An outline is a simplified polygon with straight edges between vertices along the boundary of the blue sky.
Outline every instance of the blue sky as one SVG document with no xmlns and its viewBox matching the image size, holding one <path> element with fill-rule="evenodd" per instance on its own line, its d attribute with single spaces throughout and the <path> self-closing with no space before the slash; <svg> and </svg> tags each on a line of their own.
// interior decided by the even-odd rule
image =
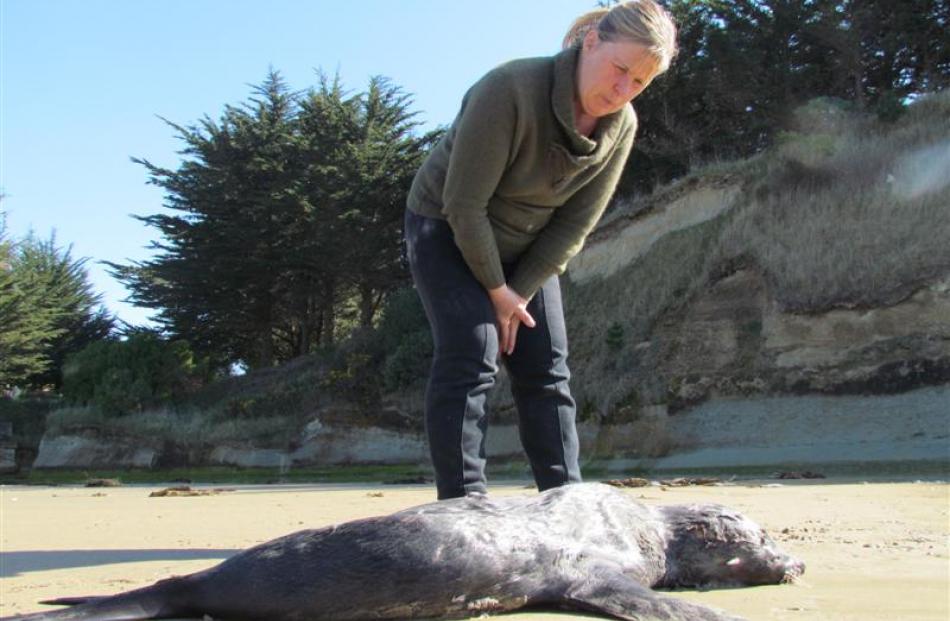
<svg viewBox="0 0 950 621">
<path fill-rule="evenodd" d="M 87 257 L 90 280 L 108 308 L 130 323 L 145 323 L 149 312 L 121 302 L 128 292 L 97 263 L 104 260 L 124 263 L 149 258 L 148 245 L 157 232 L 129 216 L 162 212 L 162 190 L 147 184 L 146 170 L 129 159 L 138 156 L 163 167 L 178 167 L 181 144 L 159 116 L 187 126 L 205 115 L 218 118 L 225 105 L 242 103 L 271 67 L 279 71 L 294 90 L 315 85 L 315 70 L 337 72 L 349 90 L 362 91 L 371 75 L 385 75 L 412 95 L 426 129 L 451 122 L 465 89 L 487 70 L 507 59 L 555 53 L 572 19 L 597 5 L 593 0 L 363 0 L 359 2 L 308 0 L 0 0 L 0 189 L 5 195 L 0 207 L 7 215 L 8 234 L 17 239 L 31 230 L 45 240 L 54 230 L 59 246 L 72 246 L 73 258 Z"/>
</svg>

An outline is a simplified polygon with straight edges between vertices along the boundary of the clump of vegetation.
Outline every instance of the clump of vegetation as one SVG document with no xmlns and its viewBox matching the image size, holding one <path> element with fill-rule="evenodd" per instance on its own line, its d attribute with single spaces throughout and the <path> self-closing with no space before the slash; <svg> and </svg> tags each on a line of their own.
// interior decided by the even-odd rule
<svg viewBox="0 0 950 621">
<path fill-rule="evenodd" d="M 615 322 L 611 324 L 606 333 L 606 344 L 609 350 L 613 352 L 617 352 L 623 347 L 624 339 L 624 332 L 622 324 Z"/>
<path fill-rule="evenodd" d="M 382 377 L 385 388 L 391 392 L 409 387 L 425 376 L 431 363 L 433 346 L 430 328 L 420 299 L 416 291 L 408 287 L 395 292 L 390 298 L 383 312 L 383 316 L 379 329 L 379 335 L 385 355 Z"/>
<path fill-rule="evenodd" d="M 46 430 L 53 435 L 61 435 L 85 429 L 94 429 L 106 436 L 112 436 L 136 438 L 147 438 L 159 445 L 165 442 L 172 442 L 182 446 L 199 445 L 206 434 L 204 430 L 206 423 L 196 411 L 179 411 L 168 408 L 157 408 L 127 414 L 117 417 L 111 416 L 97 406 L 65 406 L 51 411 L 47 417 Z"/>
<path fill-rule="evenodd" d="M 23 389 L 35 391 L 60 388 L 61 370 L 66 356 L 80 350 L 90 343 L 103 338 L 113 329 L 114 320 L 101 305 L 101 296 L 93 292 L 85 267 L 86 259 L 73 259 L 69 248 L 62 248 L 57 245 L 55 235 L 44 241 L 31 234 L 21 239 L 8 238 L 5 229 L 5 214 L 0 210 L 0 390 Z"/>
<path fill-rule="evenodd" d="M 22 395 L 15 398 L 0 398 L 0 421 L 11 423 L 12 427 L 12 439 L 19 447 L 37 448 L 46 428 L 46 415 L 61 402 L 57 396 L 39 395 Z"/>
<path fill-rule="evenodd" d="M 584 362 L 572 365 L 574 394 L 587 420 L 605 420 L 617 403 L 627 398 L 635 388 L 632 383 L 637 364 L 644 364 L 642 355 L 649 352 L 649 338 L 657 322 L 665 314 L 681 308 L 708 282 L 714 265 L 710 260 L 726 220 L 724 216 L 669 234 L 659 239 L 646 254 L 608 277 L 575 284 L 568 277 L 562 280 L 572 359 Z M 664 386 L 640 386 L 647 402 L 654 402 L 665 394 Z M 604 326 L 608 326 L 608 337 L 604 339 Z"/>
<path fill-rule="evenodd" d="M 947 123 L 950 96 L 943 92 L 926 102 L 929 114 L 916 113 L 901 121 L 887 126 L 873 119 L 834 122 L 835 133 L 786 135 L 772 156 L 766 177 L 757 185 L 756 198 L 740 208 L 724 232 L 715 259 L 724 262 L 740 256 L 750 258 L 764 273 L 774 296 L 785 309 L 794 312 L 818 312 L 840 307 L 864 307 L 892 303 L 950 268 L 950 184 L 940 175 L 917 177 L 929 167 L 945 172 L 950 165 L 950 127 Z"/>
<path fill-rule="evenodd" d="M 189 345 L 183 341 L 168 341 L 151 332 L 141 331 L 130 335 L 124 340 L 104 340 L 96 342 L 68 358 L 63 371 L 63 396 L 67 403 L 74 406 L 92 406 L 108 417 L 122 416 L 176 403 L 189 393 L 200 381 L 202 370 L 194 361 Z"/>
</svg>

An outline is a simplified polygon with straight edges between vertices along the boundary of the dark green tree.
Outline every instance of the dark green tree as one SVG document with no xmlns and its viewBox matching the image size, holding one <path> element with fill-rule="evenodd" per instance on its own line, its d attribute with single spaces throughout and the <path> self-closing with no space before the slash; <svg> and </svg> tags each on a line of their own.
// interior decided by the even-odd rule
<svg viewBox="0 0 950 621">
<path fill-rule="evenodd" d="M 104 339 L 114 329 L 115 319 L 102 304 L 102 295 L 94 292 L 85 266 L 88 259 L 72 259 L 71 248 L 61 248 L 56 245 L 55 233 L 47 240 L 40 240 L 31 234 L 21 241 L 14 256 L 13 267 L 14 276 L 36 290 L 36 311 L 50 319 L 52 334 L 44 351 L 49 363 L 45 369 L 29 376 L 25 382 L 33 388 L 50 387 L 60 389 L 62 382 L 62 368 L 67 356 L 81 350 L 91 343 Z"/>
<path fill-rule="evenodd" d="M 26 385 L 28 378 L 49 368 L 51 362 L 48 354 L 49 344 L 62 333 L 54 327 L 52 309 L 44 308 L 41 302 L 44 283 L 23 279 L 22 274 L 14 270 L 16 246 L 6 235 L 5 213 L 0 212 L 0 390 Z"/>
<path fill-rule="evenodd" d="M 284 298 L 296 320 L 288 337 L 295 342 L 297 352 L 306 353 L 316 345 L 332 345 L 348 298 L 346 254 L 353 239 L 348 239 L 345 231 L 347 215 L 355 207 L 352 202 L 351 173 L 359 133 L 358 122 L 359 98 L 346 93 L 338 76 L 332 79 L 319 72 L 317 86 L 309 90 L 301 99 L 296 125 L 300 139 L 300 161 L 304 168 L 299 182 L 306 213 L 287 229 L 292 260 L 286 275 L 287 294 Z"/>
<path fill-rule="evenodd" d="M 950 46 L 946 34 L 950 13 L 948 0 L 913 0 L 897 3 L 880 0 L 669 0 L 668 5 L 678 25 L 680 52 L 669 73 L 661 77 L 634 103 L 641 121 L 637 142 L 621 184 L 621 193 L 645 192 L 684 173 L 699 164 L 747 156 L 768 146 L 777 132 L 788 128 L 796 108 L 815 97 L 832 97 L 850 101 L 859 109 L 875 110 L 897 107 L 909 96 L 945 88 L 950 78 Z"/>
<path fill-rule="evenodd" d="M 301 240 L 300 248 L 308 248 L 306 254 L 320 263 L 307 271 L 324 293 L 317 328 L 321 343 L 332 343 L 341 312 L 355 316 L 346 318 L 362 326 L 370 326 L 384 297 L 407 280 L 407 271 L 402 258 L 402 220 L 409 186 L 429 147 L 441 135 L 438 131 L 417 135 L 410 97 L 383 77 L 372 77 L 365 93 L 347 97 L 337 75 L 332 80 L 320 74 L 320 84 L 302 100 L 299 119 L 304 161 L 308 164 L 305 182 L 307 201 L 314 209 L 309 240 Z"/>
<path fill-rule="evenodd" d="M 269 366 L 276 361 L 271 333 L 277 323 L 275 294 L 282 261 L 281 234 L 295 207 L 294 137 L 289 123 L 295 108 L 294 97 L 276 72 L 271 72 L 263 84 L 255 88 L 250 102 L 241 107 L 227 106 L 218 124 L 206 116 L 198 126 L 183 127 L 169 122 L 186 146 L 181 153 L 188 158 L 175 170 L 159 167 L 144 159 L 133 159 L 148 168 L 151 183 L 166 189 L 166 208 L 179 213 L 136 217 L 161 232 L 165 240 L 153 242 L 151 247 L 161 253 L 155 259 L 128 265 L 109 264 L 113 274 L 130 288 L 133 303 L 158 310 L 156 320 L 166 333 L 189 341 L 198 353 L 220 367 L 239 360 L 251 367 Z"/>
<path fill-rule="evenodd" d="M 357 291 L 360 326 L 370 326 L 386 295 L 406 284 L 407 270 L 403 260 L 403 221 L 406 200 L 412 181 L 428 150 L 441 133 L 435 131 L 418 137 L 414 132 L 418 124 L 413 119 L 415 113 L 410 111 L 410 97 L 386 79 L 376 76 L 371 79 L 367 91 L 360 96 L 357 118 L 358 134 L 352 147 L 354 152 L 346 185 L 350 189 L 349 208 L 342 216 L 345 223 L 346 237 L 353 242 L 346 245 L 346 265 L 350 268 L 346 280 Z"/>
<path fill-rule="evenodd" d="M 157 258 L 129 265 L 110 264 L 114 274 L 130 288 L 133 303 L 158 310 L 157 319 L 166 334 L 189 341 L 198 355 L 220 368 L 239 361 L 251 368 L 266 367 L 332 344 L 337 337 L 360 324 L 370 325 L 383 297 L 407 278 L 401 260 L 401 220 L 409 184 L 436 132 L 416 137 L 407 95 L 384 79 L 372 78 L 368 92 L 349 96 L 337 79 L 321 75 L 318 86 L 302 94 L 293 93 L 273 70 L 246 105 L 228 106 L 217 123 L 206 117 L 198 126 L 184 127 L 170 123 L 185 144 L 185 159 L 177 169 L 161 168 L 144 159 L 134 159 L 149 169 L 150 181 L 166 190 L 165 206 L 173 213 L 139 217 L 162 233 L 162 240 L 153 243 Z"/>
<path fill-rule="evenodd" d="M 861 107 L 877 106 L 882 99 L 895 98 L 899 100 L 922 93 L 943 90 L 950 82 L 950 43 L 946 34 L 950 21 L 950 3 L 946 0 L 908 0 L 896 3 L 883 0 L 812 0 L 817 9 L 817 16 L 802 26 L 803 32 L 822 46 L 829 54 L 822 60 L 831 81 L 830 87 L 834 95 L 854 101 Z"/>
<path fill-rule="evenodd" d="M 73 260 L 70 249 L 56 247 L 55 235 L 43 242 L 31 234 L 15 243 L 5 238 L 3 222 L 0 218 L 0 385 L 7 387 L 14 385 L 33 388 L 60 387 L 62 366 L 66 356 L 85 347 L 90 343 L 104 338 L 113 328 L 114 319 L 101 305 L 101 296 L 93 292 L 85 267 L 86 259 Z"/>
</svg>

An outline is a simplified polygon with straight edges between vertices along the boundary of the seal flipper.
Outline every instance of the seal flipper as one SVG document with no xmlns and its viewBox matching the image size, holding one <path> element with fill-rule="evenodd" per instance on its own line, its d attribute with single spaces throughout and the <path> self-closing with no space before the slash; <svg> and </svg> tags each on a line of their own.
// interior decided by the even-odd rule
<svg viewBox="0 0 950 621">
<path fill-rule="evenodd" d="M 65 597 L 47 600 L 41 600 L 39 604 L 50 605 L 74 606 L 104 599 L 109 596 L 74 596 L 72 597 Z"/>
<path fill-rule="evenodd" d="M 193 616 L 187 608 L 178 604 L 182 599 L 184 581 L 180 578 L 170 578 L 142 588 L 110 596 L 79 598 L 60 598 L 51 602 L 68 604 L 71 600 L 77 600 L 76 604 L 68 608 L 49 612 L 39 612 L 0 618 L 0 621 L 141 621 L 152 619 Z"/>
<path fill-rule="evenodd" d="M 740 618 L 722 613 L 711 608 L 668 596 L 661 595 L 644 586 L 618 570 L 594 570 L 584 579 L 570 586 L 563 595 L 560 604 L 566 607 L 597 612 L 628 621 L 745 621 Z"/>
</svg>

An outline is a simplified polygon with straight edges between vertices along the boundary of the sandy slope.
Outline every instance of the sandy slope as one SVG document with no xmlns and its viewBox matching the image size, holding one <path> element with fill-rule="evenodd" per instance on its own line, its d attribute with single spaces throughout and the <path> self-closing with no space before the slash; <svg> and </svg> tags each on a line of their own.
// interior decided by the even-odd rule
<svg viewBox="0 0 950 621">
<path fill-rule="evenodd" d="M 0 487 L 2 518 L 2 561 L 0 567 L 0 615 L 39 610 L 38 600 L 56 596 L 107 593 L 136 587 L 170 575 L 191 572 L 210 565 L 242 548 L 298 529 L 389 512 L 433 499 L 430 487 L 272 486 L 243 488 L 213 496 L 185 498 L 148 498 L 154 487 L 130 487 L 109 489 Z M 793 483 L 779 486 L 765 481 L 719 487 L 643 488 L 628 491 L 648 503 L 711 501 L 735 506 L 763 524 L 789 551 L 805 560 L 808 568 L 801 584 L 705 592 L 680 592 L 679 596 L 717 606 L 752 619 L 827 620 L 945 620 L 950 617 L 950 486 L 942 483 Z M 583 618 L 576 614 L 543 611 L 510 615 L 504 618 L 529 620 Z M 492 494 L 529 493 L 520 486 L 493 486 Z"/>
</svg>

